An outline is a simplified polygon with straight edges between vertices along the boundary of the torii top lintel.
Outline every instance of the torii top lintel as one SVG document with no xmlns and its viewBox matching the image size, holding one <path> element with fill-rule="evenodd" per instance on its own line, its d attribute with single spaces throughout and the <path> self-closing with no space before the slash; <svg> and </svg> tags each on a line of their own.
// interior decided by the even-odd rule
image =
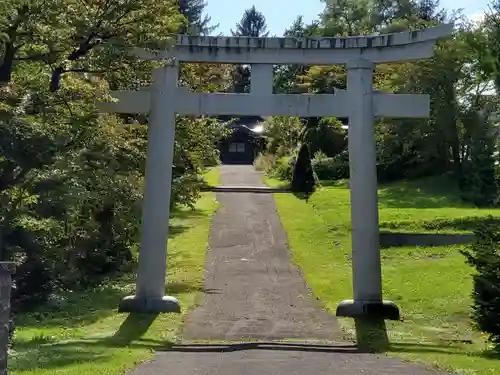
<svg viewBox="0 0 500 375">
<path fill-rule="evenodd" d="M 324 65 L 345 64 L 355 60 L 364 59 L 375 63 L 394 62 L 421 59 L 430 57 L 437 39 L 451 35 L 453 31 L 453 24 L 445 24 L 417 31 L 404 32 L 371 36 L 357 36 L 333 38 L 321 37 L 277 37 L 255 38 L 251 37 L 197 36 L 178 35 L 176 43 L 172 48 L 166 51 L 150 51 L 136 48 L 135 53 L 138 57 L 151 60 L 160 60 L 174 58 L 179 61 L 189 62 L 267 64 L 287 64 Z"/>
</svg>

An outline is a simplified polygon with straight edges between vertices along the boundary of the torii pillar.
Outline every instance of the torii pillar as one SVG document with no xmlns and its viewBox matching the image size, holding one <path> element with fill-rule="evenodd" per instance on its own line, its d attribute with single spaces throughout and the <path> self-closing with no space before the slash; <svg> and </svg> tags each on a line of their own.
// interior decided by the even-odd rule
<svg viewBox="0 0 500 375">
<path fill-rule="evenodd" d="M 174 312 L 179 313 L 181 310 L 179 302 L 174 296 L 165 296 L 165 287 L 167 266 L 166 261 L 166 252 L 169 230 L 173 159 L 174 155 L 175 131 L 175 107 L 164 102 L 174 103 L 176 95 L 179 69 L 177 64 L 173 63 L 163 68 L 154 69 L 152 76 L 152 85 L 149 97 L 149 106 L 143 109 L 149 109 L 148 141 L 146 162 L 142 216 L 141 238 L 138 267 L 136 295 L 126 297 L 120 302 L 119 312 L 162 313 Z"/>
</svg>

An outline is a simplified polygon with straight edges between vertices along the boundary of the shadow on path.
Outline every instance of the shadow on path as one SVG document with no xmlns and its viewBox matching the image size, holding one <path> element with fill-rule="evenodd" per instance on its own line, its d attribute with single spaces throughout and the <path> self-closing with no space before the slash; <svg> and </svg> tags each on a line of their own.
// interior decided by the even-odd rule
<svg viewBox="0 0 500 375">
<path fill-rule="evenodd" d="M 267 350 L 286 351 L 321 352 L 330 352 L 334 353 L 343 352 L 358 352 L 357 346 L 353 344 L 325 345 L 297 343 L 273 342 L 239 342 L 235 343 L 213 344 L 183 344 L 181 345 L 173 344 L 161 351 L 188 352 L 231 352 L 247 350 Z"/>
</svg>

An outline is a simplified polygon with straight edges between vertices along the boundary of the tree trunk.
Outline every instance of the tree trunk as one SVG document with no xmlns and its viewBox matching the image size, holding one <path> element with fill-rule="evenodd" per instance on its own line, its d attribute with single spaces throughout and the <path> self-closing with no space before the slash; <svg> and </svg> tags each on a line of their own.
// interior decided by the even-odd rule
<svg viewBox="0 0 500 375">
<path fill-rule="evenodd" d="M 5 85 L 10 83 L 13 69 L 14 65 L 14 61 L 15 55 L 17 50 L 13 44 L 9 43 L 5 45 L 5 50 L 2 63 L 0 66 L 0 85 Z"/>
<path fill-rule="evenodd" d="M 62 67 L 58 67 L 53 70 L 50 83 L 50 87 L 49 88 L 51 92 L 54 92 L 58 90 L 60 86 L 60 82 L 62 74 L 63 74 L 64 70 Z"/>
</svg>

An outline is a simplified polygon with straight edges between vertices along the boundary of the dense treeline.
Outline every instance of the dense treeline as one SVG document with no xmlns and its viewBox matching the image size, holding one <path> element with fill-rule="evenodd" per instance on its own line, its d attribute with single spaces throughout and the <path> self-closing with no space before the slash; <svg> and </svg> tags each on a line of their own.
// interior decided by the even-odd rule
<svg viewBox="0 0 500 375">
<path fill-rule="evenodd" d="M 463 193 L 463 198 L 480 206 L 489 206 L 498 204 L 498 184 L 495 171 L 497 134 L 495 126 L 498 102 L 495 92 L 499 81 L 499 67 L 498 58 L 500 23 L 499 3 L 495 0 L 491 5 L 491 10 L 481 23 L 472 23 L 458 11 L 451 12 L 441 8 L 437 0 L 340 0 L 333 2 L 325 2 L 325 10 L 316 21 L 306 25 L 300 16 L 284 34 L 291 36 L 342 36 L 386 33 L 419 29 L 443 23 L 454 23 L 456 30 L 453 37 L 439 42 L 431 59 L 399 64 L 382 64 L 377 66 L 374 81 L 376 89 L 399 93 L 428 93 L 431 97 L 431 115 L 429 119 L 378 119 L 376 126 L 379 180 L 383 182 L 406 178 L 414 178 L 436 174 L 449 173 L 459 185 Z M 346 119 L 295 119 L 290 126 L 283 127 L 284 118 L 271 118 L 266 122 L 269 139 L 266 162 L 272 165 L 275 157 L 289 156 L 297 152 L 299 143 L 306 142 L 315 158 L 319 179 L 335 179 L 348 177 L 347 158 Z M 346 89 L 346 73 L 342 66 L 283 66 L 276 69 L 275 91 L 293 93 L 311 92 L 316 93 L 332 93 L 337 89 Z M 278 175 L 290 175 L 283 168 L 283 163 L 277 163 Z"/>
<path fill-rule="evenodd" d="M 149 84 L 151 71 L 158 63 L 139 61 L 125 51 L 132 46 L 167 48 L 174 34 L 183 28 L 196 32 L 210 32 L 210 19 L 202 16 L 204 5 L 202 1 L 148 0 L 10 0 L 0 2 L 0 201 L 0 251 L 2 260 L 14 260 L 17 266 L 12 302 L 14 311 L 25 310 L 43 303 L 57 291 L 91 287 L 126 269 L 132 269 L 136 258 L 146 146 L 147 115 L 125 116 L 99 113 L 96 108 L 97 102 L 107 99 L 111 89 L 132 89 Z M 215 120 L 178 118 L 177 125 L 172 206 L 193 204 L 198 195 L 200 184 L 200 174 L 206 166 L 217 162 L 218 156 L 215 146 L 222 128 Z M 213 66 L 196 67 L 184 66 L 181 83 L 194 89 L 212 89 L 219 84 L 216 73 Z"/>
</svg>

